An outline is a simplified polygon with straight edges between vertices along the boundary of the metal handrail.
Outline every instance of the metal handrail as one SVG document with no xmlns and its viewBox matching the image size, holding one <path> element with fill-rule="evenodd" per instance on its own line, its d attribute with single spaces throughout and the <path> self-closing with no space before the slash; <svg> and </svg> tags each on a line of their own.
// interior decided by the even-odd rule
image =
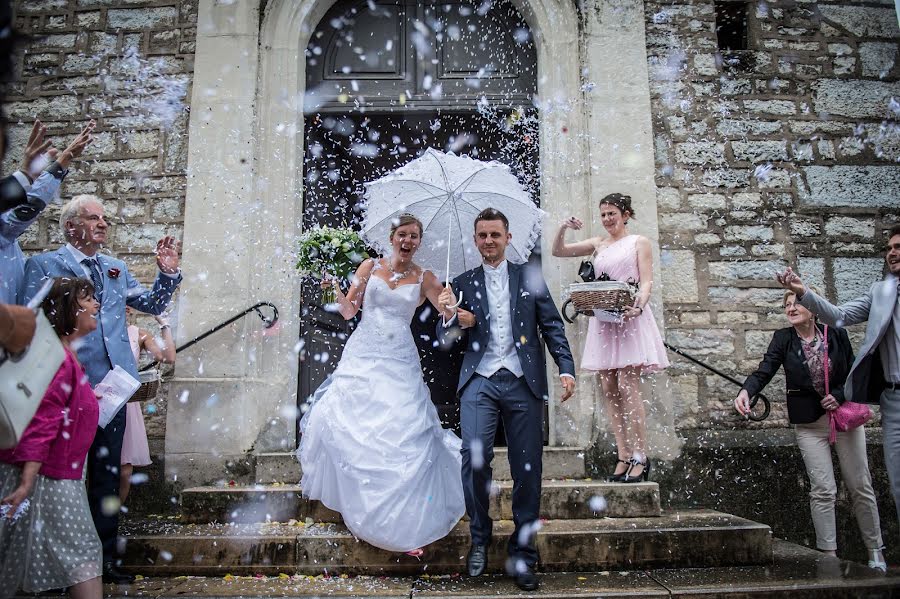
<svg viewBox="0 0 900 599">
<path fill-rule="evenodd" d="M 178 352 L 192 346 L 202 340 L 243 317 L 253 311 L 255 311 L 265 325 L 265 328 L 270 328 L 276 324 L 279 317 L 279 313 L 277 308 L 273 303 L 264 301 L 252 306 L 180 346 L 176 347 L 175 351 Z M 259 308 L 266 306 L 273 310 L 273 314 L 271 318 L 267 318 Z M 157 360 L 140 369 L 140 371 L 145 371 L 151 369 L 160 363 Z"/>
<path fill-rule="evenodd" d="M 669 350 L 712 372 L 717 375 L 742 388 L 743 384 L 738 380 L 723 372 L 703 362 L 697 358 L 688 354 L 681 349 L 670 345 L 664 342 L 664 346 Z M 764 409 L 761 416 L 754 416 L 751 411 L 747 419 L 757 422 L 761 421 L 768 417 L 771 409 L 770 400 L 761 393 L 758 393 L 751 398 L 749 406 L 751 410 L 755 407 L 759 400 L 762 400 Z"/>
</svg>

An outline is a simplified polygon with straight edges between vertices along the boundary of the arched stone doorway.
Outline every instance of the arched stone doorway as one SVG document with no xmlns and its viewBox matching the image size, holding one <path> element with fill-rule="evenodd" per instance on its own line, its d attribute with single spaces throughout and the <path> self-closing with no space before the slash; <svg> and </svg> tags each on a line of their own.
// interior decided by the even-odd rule
<svg viewBox="0 0 900 599">
<path fill-rule="evenodd" d="M 537 89 L 537 56 L 530 30 L 513 5 L 505 1 L 484 4 L 464 1 L 422 3 L 409 0 L 383 0 L 377 3 L 347 0 L 334 4 L 315 29 L 306 48 L 305 98 L 312 99 L 304 118 L 303 204 L 302 229 L 319 225 L 355 226 L 359 220 L 364 184 L 404 164 L 431 147 L 507 163 L 538 202 L 540 191 L 539 140 L 534 99 Z M 301 292 L 301 308 L 298 400 L 304 403 L 336 365 L 353 324 L 322 308 L 316 281 L 307 281 Z M 437 316 L 428 304 L 421 306 L 412 323 L 427 383 L 444 425 L 458 430 L 459 416 L 455 388 L 462 355 L 435 352 L 433 344 Z"/>
<path fill-rule="evenodd" d="M 295 446 L 301 291 L 293 266 L 292 250 L 302 229 L 304 122 L 313 98 L 307 97 L 304 52 L 318 23 L 335 3 L 331 0 L 199 0 L 189 140 L 183 267 L 185 278 L 178 300 L 178 338 L 187 339 L 228 318 L 238 310 L 264 298 L 279 305 L 282 317 L 279 329 L 261 334 L 257 322 L 242 321 L 180 355 L 170 393 L 166 422 L 166 475 L 186 484 L 217 480 L 252 467 L 251 453 L 291 451 Z M 595 195 L 618 190 L 634 195 L 640 214 L 655 214 L 655 187 L 643 7 L 640 1 L 602 2 L 579 14 L 577 3 L 552 0 L 510 0 L 531 30 L 537 55 L 537 95 L 540 173 L 539 196 L 550 227 L 572 214 L 591 222 Z M 596 391 L 590 378 L 583 377 L 575 397 L 560 406 L 558 388 L 551 388 L 549 444 L 586 448 L 603 425 L 595 414 Z M 576 264 L 545 260 L 542 267 L 551 291 L 559 300 L 564 284 L 575 278 Z M 641 219 L 639 232 L 656 239 L 656 220 Z M 569 337 L 578 360 L 581 328 L 569 327 Z M 594 92 L 587 96 L 582 86 L 595 81 Z"/>
</svg>

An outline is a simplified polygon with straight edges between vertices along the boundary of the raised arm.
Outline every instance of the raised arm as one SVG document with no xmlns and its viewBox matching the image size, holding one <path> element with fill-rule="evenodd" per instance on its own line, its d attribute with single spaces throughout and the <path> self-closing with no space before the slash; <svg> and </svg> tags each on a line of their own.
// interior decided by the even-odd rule
<svg viewBox="0 0 900 599">
<path fill-rule="evenodd" d="M 783 287 L 795 294 L 800 304 L 818 316 L 824 324 L 841 328 L 868 321 L 872 298 L 872 292 L 838 306 L 833 305 L 825 299 L 808 288 L 801 279 L 789 266 L 784 273 L 777 273 L 776 278 Z"/>
<path fill-rule="evenodd" d="M 336 299 L 339 306 L 339 312 L 345 320 L 350 320 L 358 313 L 362 306 L 366 286 L 375 264 L 375 259 L 370 258 L 361 263 L 351 280 L 351 284 L 346 294 L 341 290 L 337 279 L 332 279 L 331 283 L 335 292 Z"/>
<path fill-rule="evenodd" d="M 565 241 L 566 229 L 580 230 L 583 226 L 583 222 L 575 217 L 570 217 L 561 224 L 553 243 L 552 251 L 552 255 L 556 257 L 578 257 L 591 255 L 595 250 L 599 238 L 592 238 L 579 242 L 568 244 Z"/>
</svg>

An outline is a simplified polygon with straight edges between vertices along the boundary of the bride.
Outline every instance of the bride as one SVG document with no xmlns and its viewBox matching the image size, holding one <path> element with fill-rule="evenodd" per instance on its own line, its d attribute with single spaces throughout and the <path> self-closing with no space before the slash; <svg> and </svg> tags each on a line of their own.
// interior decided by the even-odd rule
<svg viewBox="0 0 900 599">
<path fill-rule="evenodd" d="M 310 408 L 300 421 L 301 439 L 297 452 L 302 468 L 302 493 L 341 513 L 346 526 L 357 537 L 385 550 L 421 555 L 420 548 L 447 535 L 465 513 L 461 476 L 460 438 L 442 427 L 423 378 L 418 352 L 409 326 L 416 308 L 427 299 L 436 307 L 442 287 L 435 275 L 411 261 L 421 241 L 422 223 L 412 215 L 404 214 L 392 226 L 390 237 L 393 253 L 387 259 L 369 259 L 361 264 L 346 295 L 334 284 L 342 317 L 349 319 L 365 306 L 361 322 L 350 337 L 336 370 L 314 394 Z"/>
</svg>

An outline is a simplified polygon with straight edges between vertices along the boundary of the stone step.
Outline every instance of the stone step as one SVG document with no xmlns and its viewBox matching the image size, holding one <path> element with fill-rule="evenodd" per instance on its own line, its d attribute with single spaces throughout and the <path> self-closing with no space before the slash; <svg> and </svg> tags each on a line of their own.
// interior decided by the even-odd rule
<svg viewBox="0 0 900 599">
<path fill-rule="evenodd" d="M 564 447 L 543 447 L 542 474 L 544 479 L 585 478 L 586 472 L 583 449 Z M 300 465 L 293 453 L 258 453 L 256 457 L 256 482 L 260 484 L 283 483 L 296 483 L 300 481 L 301 474 Z M 498 480 L 511 480 L 507 453 L 507 449 L 497 447 L 493 463 L 493 479 Z"/>
<path fill-rule="evenodd" d="M 541 588 L 527 595 L 535 599 L 597 598 L 618 599 L 641 597 L 721 597 L 773 599 L 885 599 L 900 595 L 900 570 L 892 569 L 883 574 L 857 563 L 827 558 L 817 551 L 776 539 L 773 563 L 759 566 L 640 570 L 622 572 L 546 573 L 540 575 Z M 373 597 L 407 599 L 411 597 L 469 599 L 521 599 L 524 595 L 507 576 L 494 574 L 472 579 L 455 574 L 400 577 L 364 576 L 224 576 L 220 574 L 214 577 L 147 577 L 128 585 L 103 585 L 106 599 L 128 599 L 132 597 L 153 597 L 157 599 L 180 599 L 184 597 L 261 599 L 271 597 L 315 598 L 324 597 Z M 16 599 L 34 599 L 34 595 L 20 594 Z"/>
<path fill-rule="evenodd" d="M 326 523 L 309 525 L 280 523 L 231 525 L 211 524 L 175 524 L 168 520 L 125 521 L 120 529 L 126 540 L 123 565 L 136 574 L 165 576 L 194 575 L 350 574 L 399 575 L 453 573 L 462 571 L 470 541 L 467 523 L 460 523 L 448 536 L 426 547 L 421 559 L 379 549 L 358 540 L 341 525 Z M 536 540 L 543 571 L 553 572 L 674 567 L 709 567 L 770 564 L 773 558 L 772 535 L 768 526 L 712 510 L 669 511 L 656 518 L 601 518 L 593 520 L 553 520 L 545 522 Z M 514 527 L 509 520 L 494 523 L 494 537 L 489 550 L 489 572 L 503 572 L 507 540 Z"/>
<path fill-rule="evenodd" d="M 195 487 L 181 492 L 182 522 L 191 523 L 227 522 L 246 523 L 311 519 L 316 522 L 342 523 L 341 516 L 320 503 L 303 498 L 298 485 L 258 485 L 254 487 Z M 580 480 L 566 481 L 544 481 L 542 485 L 541 517 L 547 519 L 592 519 L 599 516 L 616 518 L 627 517 L 654 517 L 660 515 L 660 497 L 658 484 L 653 482 L 622 484 Z M 512 520 L 512 481 L 498 481 L 498 491 L 491 499 L 491 516 L 497 520 Z"/>
</svg>

